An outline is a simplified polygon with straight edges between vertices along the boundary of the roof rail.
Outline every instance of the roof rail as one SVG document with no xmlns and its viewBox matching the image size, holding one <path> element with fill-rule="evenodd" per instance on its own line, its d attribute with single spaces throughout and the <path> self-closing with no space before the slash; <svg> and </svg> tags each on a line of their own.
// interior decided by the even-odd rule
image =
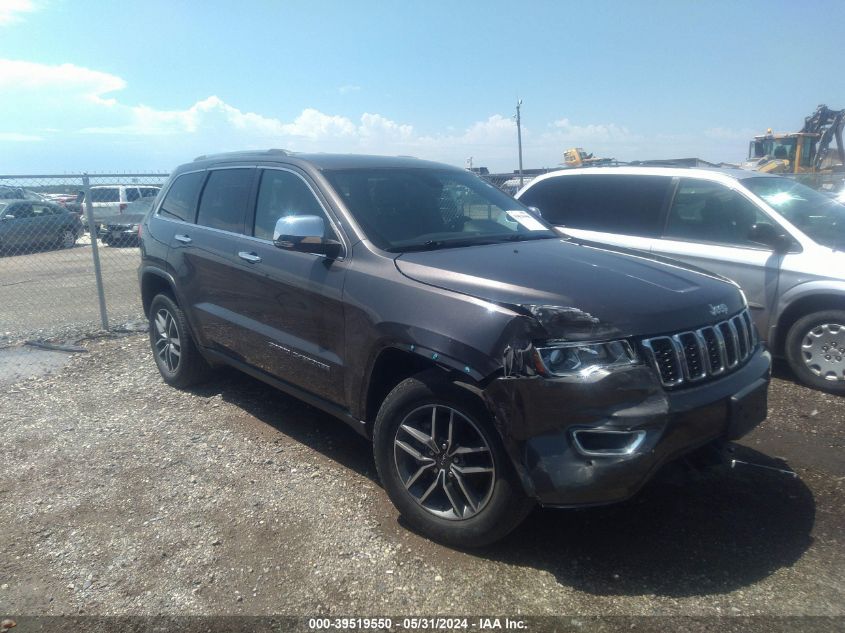
<svg viewBox="0 0 845 633">
<path fill-rule="evenodd" d="M 231 158 L 235 158 L 239 156 L 256 155 L 260 154 L 289 156 L 292 153 L 287 150 L 275 148 L 264 150 L 247 150 L 210 154 L 197 156 L 194 160 L 194 162 L 208 159 Z"/>
</svg>

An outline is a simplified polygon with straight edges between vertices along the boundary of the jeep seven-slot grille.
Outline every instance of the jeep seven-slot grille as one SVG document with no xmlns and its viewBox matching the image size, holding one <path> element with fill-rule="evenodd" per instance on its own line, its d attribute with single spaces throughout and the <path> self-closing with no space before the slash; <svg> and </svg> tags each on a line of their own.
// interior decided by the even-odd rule
<svg viewBox="0 0 845 633">
<path fill-rule="evenodd" d="M 757 336 L 747 309 L 737 315 L 722 322 L 695 330 L 682 332 L 672 335 L 654 337 L 641 341 L 647 356 L 658 372 L 663 385 L 673 387 L 721 375 L 736 369 L 750 357 L 757 345 Z"/>
</svg>

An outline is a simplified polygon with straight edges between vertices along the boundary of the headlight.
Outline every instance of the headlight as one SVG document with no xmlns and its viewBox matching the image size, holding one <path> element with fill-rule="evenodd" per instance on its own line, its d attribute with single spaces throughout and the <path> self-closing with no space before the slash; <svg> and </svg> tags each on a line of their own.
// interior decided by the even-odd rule
<svg viewBox="0 0 845 633">
<path fill-rule="evenodd" d="M 587 375 L 597 370 L 634 364 L 638 362 L 637 355 L 626 340 L 622 340 L 607 342 L 561 343 L 548 346 L 535 348 L 535 358 L 540 372 L 547 375 L 563 376 L 575 374 Z"/>
</svg>

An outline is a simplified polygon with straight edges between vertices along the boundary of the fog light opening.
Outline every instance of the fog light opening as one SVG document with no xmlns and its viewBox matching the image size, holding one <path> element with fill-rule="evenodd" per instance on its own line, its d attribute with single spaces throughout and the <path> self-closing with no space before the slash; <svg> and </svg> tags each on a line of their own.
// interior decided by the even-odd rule
<svg viewBox="0 0 845 633">
<path fill-rule="evenodd" d="M 586 430 L 573 430 L 572 436 L 575 447 L 582 455 L 595 456 L 632 455 L 642 444 L 646 435 L 646 431 Z"/>
</svg>

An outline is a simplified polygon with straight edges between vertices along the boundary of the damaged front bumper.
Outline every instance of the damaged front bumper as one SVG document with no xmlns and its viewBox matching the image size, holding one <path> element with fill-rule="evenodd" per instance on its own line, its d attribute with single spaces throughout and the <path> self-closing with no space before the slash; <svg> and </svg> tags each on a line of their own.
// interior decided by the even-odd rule
<svg viewBox="0 0 845 633">
<path fill-rule="evenodd" d="M 771 355 L 759 347 L 742 367 L 730 374 L 693 387 L 674 389 L 665 389 L 650 366 L 642 364 L 587 375 L 550 378 L 538 376 L 512 376 L 495 379 L 484 389 L 484 397 L 527 493 L 546 506 L 574 506 L 612 503 L 631 497 L 644 485 L 661 465 L 712 441 L 737 439 L 766 418 L 766 393 L 770 377 Z"/>
</svg>

